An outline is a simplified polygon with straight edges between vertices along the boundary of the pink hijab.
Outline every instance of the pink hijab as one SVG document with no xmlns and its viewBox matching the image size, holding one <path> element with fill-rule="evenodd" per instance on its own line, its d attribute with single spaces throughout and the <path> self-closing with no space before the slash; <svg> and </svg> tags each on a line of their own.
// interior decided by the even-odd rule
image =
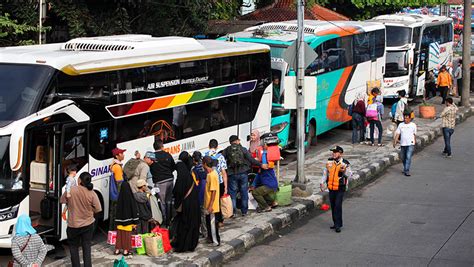
<svg viewBox="0 0 474 267">
<path fill-rule="evenodd" d="M 259 131 L 255 129 L 256 130 L 252 130 L 251 134 L 255 135 L 257 140 L 253 141 L 251 139 L 250 144 L 250 153 L 254 153 L 260 145 L 260 135 Z"/>
</svg>

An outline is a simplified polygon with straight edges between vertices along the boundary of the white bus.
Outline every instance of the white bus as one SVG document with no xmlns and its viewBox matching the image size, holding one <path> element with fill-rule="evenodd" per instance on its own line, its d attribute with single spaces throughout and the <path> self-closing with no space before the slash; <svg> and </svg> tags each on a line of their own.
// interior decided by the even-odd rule
<svg viewBox="0 0 474 267">
<path fill-rule="evenodd" d="M 182 151 L 204 150 L 212 137 L 225 147 L 230 135 L 237 135 L 243 140 L 247 139 L 252 129 L 268 132 L 270 128 L 271 86 L 270 50 L 266 45 L 205 40 L 199 41 L 191 38 L 173 37 L 154 38 L 148 35 L 122 35 L 114 36 L 74 39 L 66 43 L 4 48 L 0 50 L 0 247 L 9 247 L 16 218 L 21 214 L 29 214 L 38 233 L 62 240 L 66 238 L 66 223 L 61 217 L 63 206 L 57 202 L 64 188 L 66 167 L 72 163 L 78 166 L 78 174 L 88 170 L 93 176 L 94 190 L 98 195 L 104 210 L 99 219 L 108 220 L 111 150 L 116 146 L 127 150 L 125 156 L 128 161 L 137 149 L 143 156 L 145 151 L 152 149 L 156 136 L 164 140 L 166 149 L 175 157 Z M 41 208 L 41 202 L 50 204 L 51 210 Z"/>
<path fill-rule="evenodd" d="M 393 15 L 383 15 L 375 17 L 368 21 L 378 22 L 382 23 L 386 26 L 387 36 L 387 44 L 386 67 L 384 79 L 384 97 L 389 98 L 397 97 L 397 91 L 404 90 L 412 97 L 424 95 L 426 72 L 433 70 L 436 74 L 440 66 L 451 64 L 453 57 L 453 41 L 454 37 L 453 28 L 453 22 L 451 18 L 442 16 L 409 14 L 395 14 Z"/>
</svg>

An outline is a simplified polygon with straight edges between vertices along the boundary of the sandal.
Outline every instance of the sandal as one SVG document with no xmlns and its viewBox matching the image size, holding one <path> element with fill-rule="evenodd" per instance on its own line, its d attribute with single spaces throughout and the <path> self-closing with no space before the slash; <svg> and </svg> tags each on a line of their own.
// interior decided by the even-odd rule
<svg viewBox="0 0 474 267">
<path fill-rule="evenodd" d="M 114 253 L 114 255 L 119 255 L 120 254 L 120 250 L 115 250 Z"/>
<path fill-rule="evenodd" d="M 379 147 L 383 147 L 385 145 L 383 144 L 378 144 Z"/>
<path fill-rule="evenodd" d="M 274 201 L 271 206 L 271 208 L 275 208 L 279 206 L 279 204 L 275 201 Z"/>
<path fill-rule="evenodd" d="M 123 256 L 132 256 L 133 255 L 131 251 L 127 251 L 127 252 L 126 254 L 124 251 Z"/>
</svg>

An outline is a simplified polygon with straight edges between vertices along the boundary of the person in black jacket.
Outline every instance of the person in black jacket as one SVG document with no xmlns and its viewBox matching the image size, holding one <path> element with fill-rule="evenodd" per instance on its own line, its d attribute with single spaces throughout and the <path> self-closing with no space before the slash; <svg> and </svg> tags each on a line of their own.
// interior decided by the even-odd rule
<svg viewBox="0 0 474 267">
<path fill-rule="evenodd" d="M 236 214 L 236 198 L 237 192 L 240 192 L 242 202 L 241 207 L 242 216 L 246 216 L 248 211 L 248 176 L 251 166 L 257 166 L 266 169 L 268 168 L 267 164 L 262 164 L 251 156 L 250 152 L 240 144 L 240 139 L 236 135 L 232 135 L 229 139 L 231 145 L 224 150 L 221 154 L 226 158 L 227 164 L 227 170 L 229 187 L 228 191 L 231 196 L 234 210 L 234 214 Z"/>
<path fill-rule="evenodd" d="M 163 150 L 163 142 L 160 138 L 154 141 L 155 156 L 156 158 L 150 167 L 150 170 L 155 187 L 158 187 L 160 191 L 159 195 L 161 202 L 162 208 L 164 215 L 164 219 L 165 225 L 169 225 L 170 215 L 171 211 L 166 207 L 171 207 L 172 198 L 173 182 L 174 179 L 173 172 L 176 168 L 174 159 L 169 153 Z"/>
</svg>

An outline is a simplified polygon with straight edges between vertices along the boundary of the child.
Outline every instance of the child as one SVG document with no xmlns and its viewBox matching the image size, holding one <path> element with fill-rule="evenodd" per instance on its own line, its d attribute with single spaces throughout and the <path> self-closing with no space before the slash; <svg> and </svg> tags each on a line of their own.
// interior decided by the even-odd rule
<svg viewBox="0 0 474 267">
<path fill-rule="evenodd" d="M 77 186 L 77 180 L 75 176 L 76 176 L 77 172 L 77 167 L 74 165 L 69 165 L 66 170 L 68 175 L 66 178 L 66 197 L 69 198 L 71 197 L 70 193 L 73 186 Z"/>
<path fill-rule="evenodd" d="M 216 247 L 220 245 L 220 238 L 216 220 L 216 213 L 220 212 L 219 195 L 219 180 L 217 172 L 213 165 L 214 160 L 209 156 L 205 156 L 203 159 L 203 165 L 208 174 L 207 173 L 204 201 L 204 207 L 206 215 L 206 223 L 208 235 L 208 242 L 211 242 L 210 246 Z"/>
</svg>

